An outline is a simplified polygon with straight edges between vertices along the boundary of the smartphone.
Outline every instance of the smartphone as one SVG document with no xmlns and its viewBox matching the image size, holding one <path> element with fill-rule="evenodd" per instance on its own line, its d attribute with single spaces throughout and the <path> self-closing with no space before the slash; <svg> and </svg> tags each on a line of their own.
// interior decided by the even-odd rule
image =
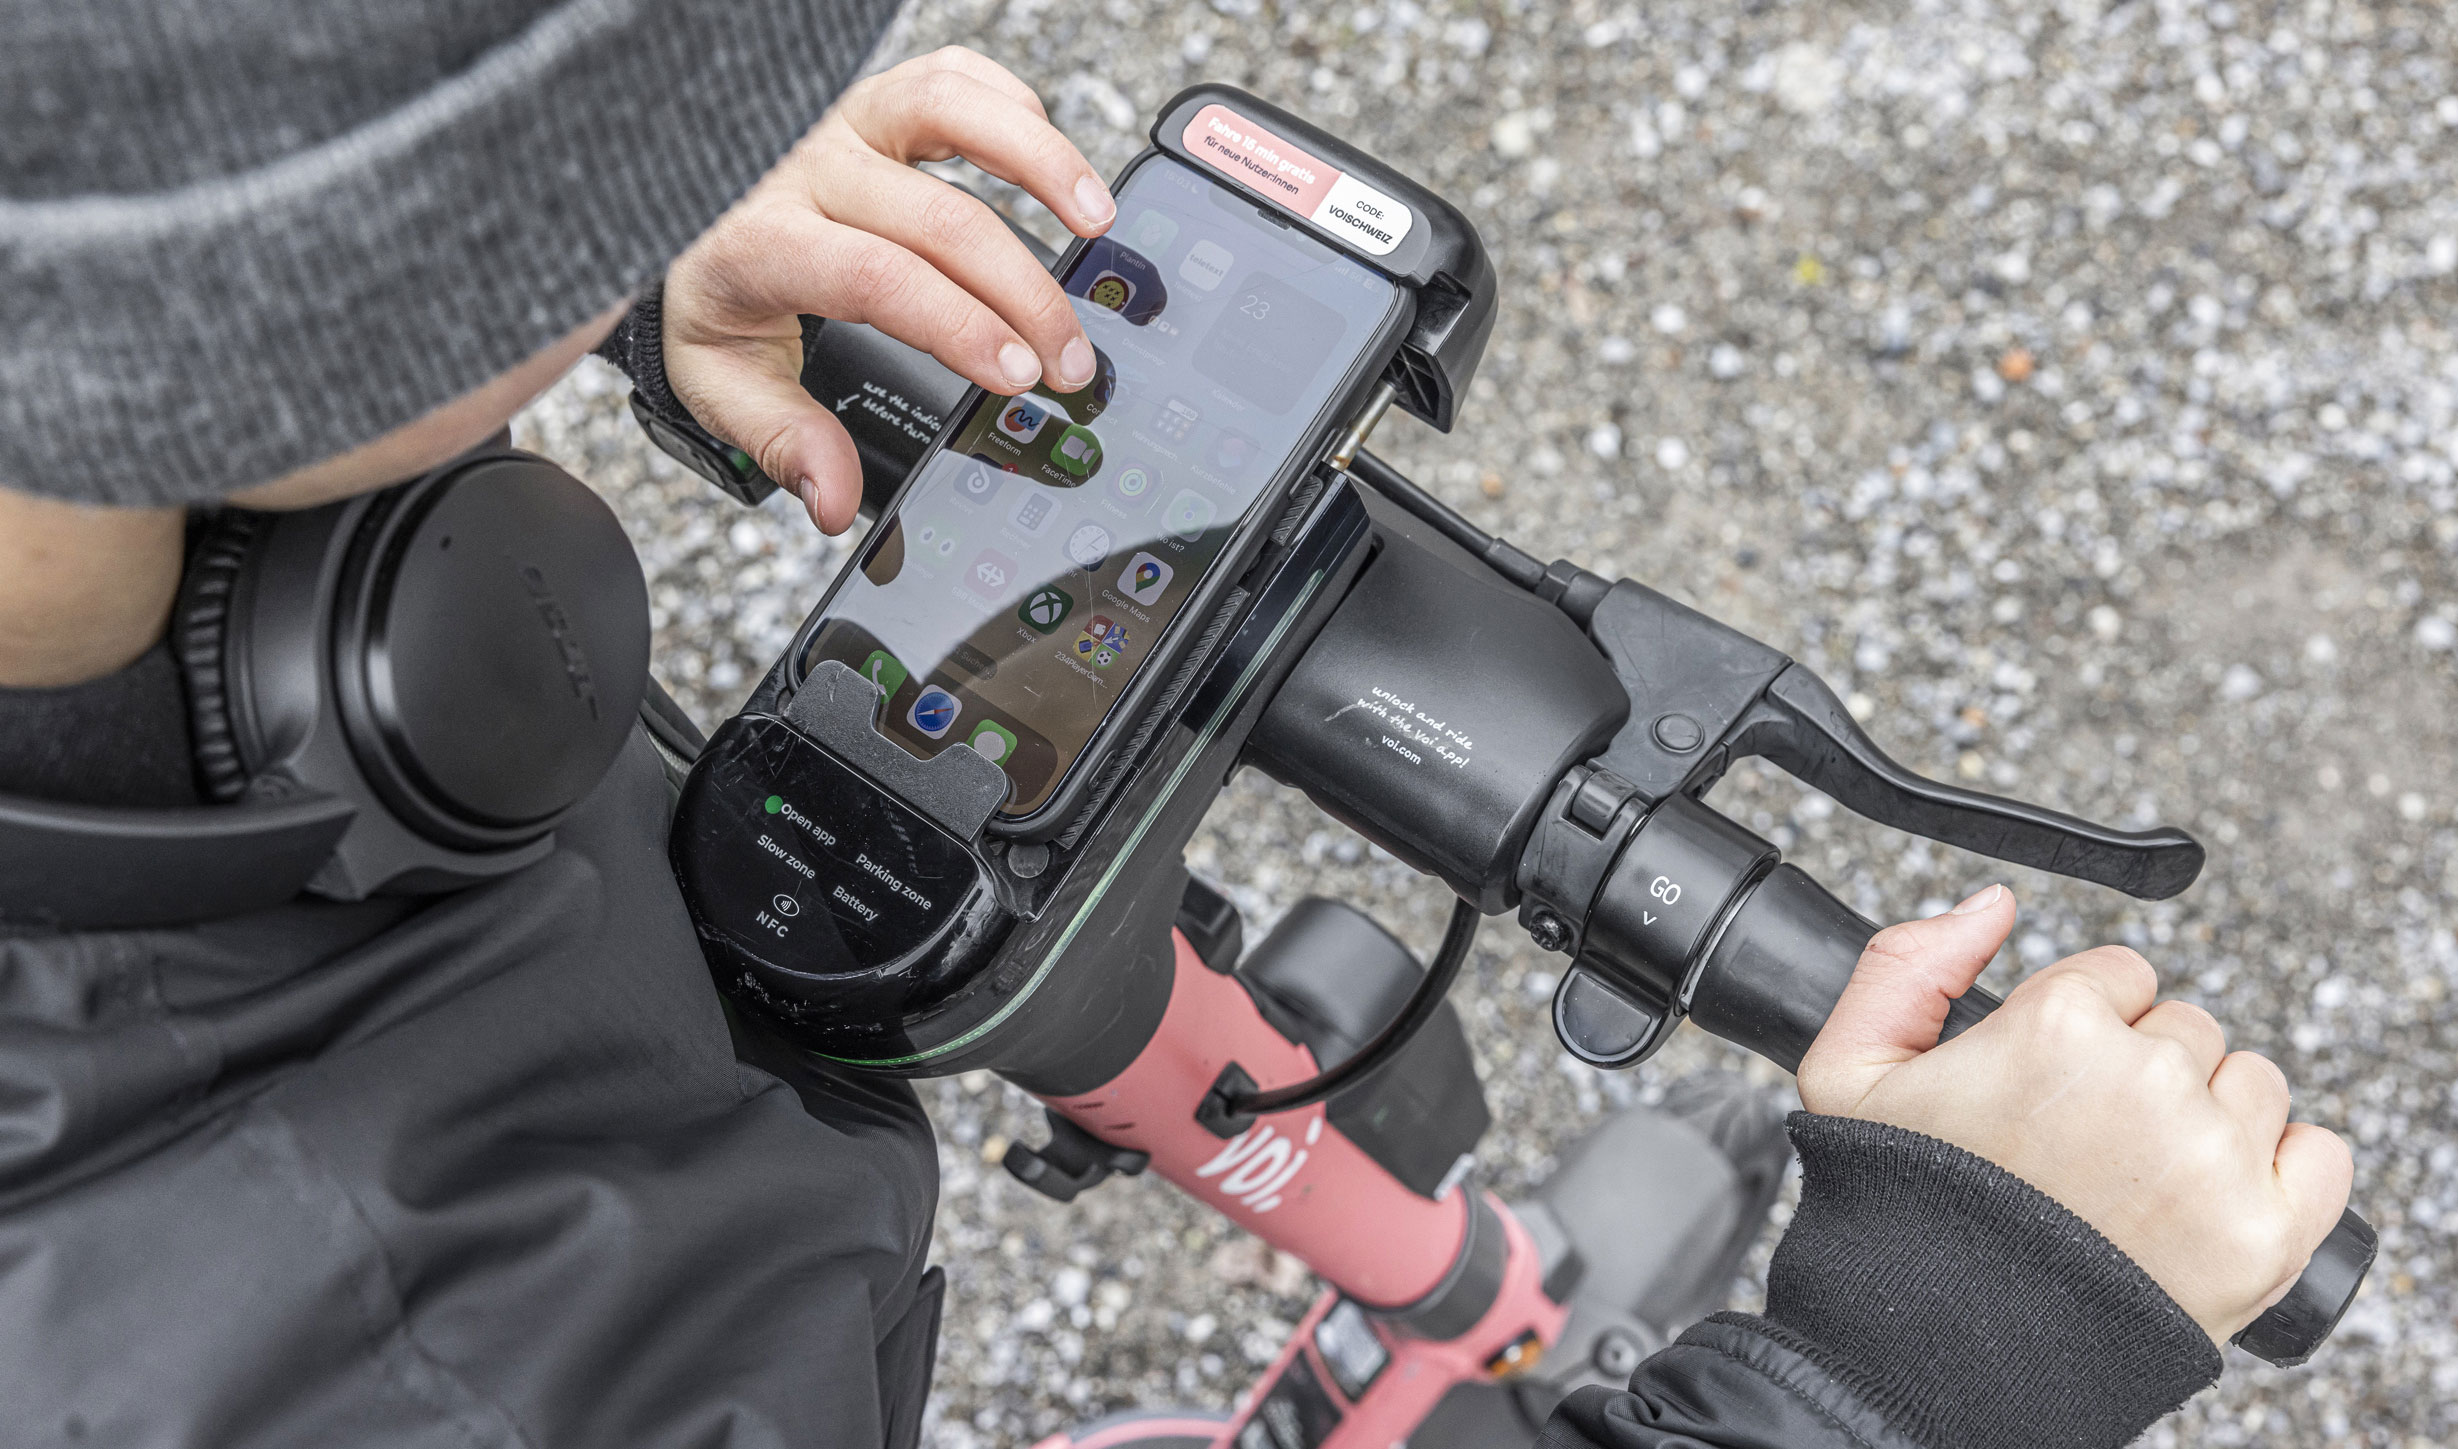
<svg viewBox="0 0 2458 1449">
<path fill-rule="evenodd" d="M 824 659 L 845 661 L 881 691 L 880 732 L 919 758 L 968 747 L 998 762 L 1010 779 L 1002 818 L 1012 825 L 1056 818 L 1250 563 L 1294 486 L 1321 457 L 1395 352 L 1413 310 L 1404 287 L 1165 153 L 1142 157 L 1115 189 L 1119 219 L 1107 235 L 1073 247 L 1057 273 L 1098 357 L 1093 382 L 1071 394 L 1040 387 L 1013 399 L 974 389 L 823 603 L 796 677 Z"/>
</svg>

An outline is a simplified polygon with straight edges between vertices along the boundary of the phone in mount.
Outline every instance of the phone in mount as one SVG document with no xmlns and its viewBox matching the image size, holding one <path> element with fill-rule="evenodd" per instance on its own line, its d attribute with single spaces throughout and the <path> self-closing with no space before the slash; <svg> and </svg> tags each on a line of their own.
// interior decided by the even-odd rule
<svg viewBox="0 0 2458 1449">
<path fill-rule="evenodd" d="M 1227 599 L 1302 481 L 1353 417 L 1391 360 L 1413 315 L 1411 292 L 1390 276 L 1291 224 L 1233 175 L 1155 151 L 1133 163 L 1115 189 L 1119 215 L 1109 233 L 1071 248 L 1056 273 L 1097 354 L 1092 382 L 1065 394 L 1045 383 L 1016 398 L 973 390 L 876 525 L 857 562 L 833 586 L 792 662 L 799 677 L 829 659 L 853 668 L 879 692 L 878 732 L 919 759 L 966 747 L 1000 765 L 1010 784 L 992 832 L 1026 836 L 1065 824 L 1081 791 Z M 1390 219 L 1403 205 L 1353 180 L 1351 206 Z"/>
<path fill-rule="evenodd" d="M 1202 84 L 1172 99 L 1114 189 L 1120 215 L 1107 235 L 1077 243 L 1053 266 L 1097 353 L 1095 378 L 1077 391 L 987 395 L 865 328 L 824 323 L 803 380 L 849 422 L 879 521 L 740 712 L 716 730 L 680 791 L 669 853 L 706 956 L 725 991 L 808 1049 L 873 1070 L 925 1075 L 986 1063 L 1027 1071 L 1022 1053 L 1099 1054 L 1136 1035 L 1101 1026 L 1160 1009 L 1167 954 L 1062 970 L 1101 942 L 1165 940 L 1183 844 L 1295 650 L 1337 601 L 1371 549 L 1362 508 L 1323 462 L 1382 399 L 1447 432 L 1495 320 L 1496 273 L 1472 225 L 1437 194 L 1319 128 L 1232 87 Z M 700 469 L 737 496 L 757 496 L 713 453 Z M 671 427 L 653 435 L 670 450 L 694 441 Z"/>
</svg>

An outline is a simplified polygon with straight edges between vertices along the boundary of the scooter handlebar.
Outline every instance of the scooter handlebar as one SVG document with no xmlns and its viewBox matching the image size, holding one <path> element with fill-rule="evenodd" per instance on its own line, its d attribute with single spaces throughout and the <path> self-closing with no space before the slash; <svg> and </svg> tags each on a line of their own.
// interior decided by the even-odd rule
<svg viewBox="0 0 2458 1449">
<path fill-rule="evenodd" d="M 1795 1071 L 1878 927 L 1846 906 L 1798 867 L 1782 863 L 1767 874 L 1735 905 L 1695 984 L 1688 1014 L 1702 1027 Z M 2348 1208 L 2288 1292 L 2232 1340 L 2251 1354 L 2284 1368 L 2303 1364 L 2332 1332 L 2355 1297 L 2377 1253 L 2377 1235 L 2368 1222 Z M 1952 1003 L 1940 1040 L 1949 1040 L 1982 1020 L 2001 1003 L 1976 986 Z"/>
</svg>

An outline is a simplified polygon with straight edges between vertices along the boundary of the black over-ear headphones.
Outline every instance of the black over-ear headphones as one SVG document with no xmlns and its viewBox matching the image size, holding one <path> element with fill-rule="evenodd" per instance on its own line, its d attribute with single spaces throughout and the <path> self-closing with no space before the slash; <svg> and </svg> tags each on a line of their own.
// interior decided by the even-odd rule
<svg viewBox="0 0 2458 1449">
<path fill-rule="evenodd" d="M 172 644 L 187 681 L 200 784 L 215 806 L 188 810 L 106 810 L 0 797 L 0 920 L 102 928 L 184 923 L 279 903 L 304 890 L 338 899 L 444 890 L 517 869 L 550 851 L 554 827 L 599 781 L 632 730 L 646 685 L 650 630 L 645 582 L 631 546 L 608 505 L 560 467 L 498 443 L 413 481 L 328 506 L 289 514 L 223 510 L 196 541 L 171 622 Z"/>
</svg>

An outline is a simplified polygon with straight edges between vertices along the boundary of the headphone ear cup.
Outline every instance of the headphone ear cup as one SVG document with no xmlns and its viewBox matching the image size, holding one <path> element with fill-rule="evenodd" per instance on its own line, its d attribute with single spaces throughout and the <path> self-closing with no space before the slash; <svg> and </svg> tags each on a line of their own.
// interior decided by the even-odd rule
<svg viewBox="0 0 2458 1449">
<path fill-rule="evenodd" d="M 186 686 L 196 780 L 205 799 L 217 803 L 234 803 L 244 795 L 251 776 L 239 731 L 233 691 L 246 686 L 230 669 L 228 643 L 236 593 L 265 530 L 266 516 L 246 510 L 226 509 L 208 523 L 190 554 L 174 607 L 171 628 L 173 650 Z"/>
</svg>

